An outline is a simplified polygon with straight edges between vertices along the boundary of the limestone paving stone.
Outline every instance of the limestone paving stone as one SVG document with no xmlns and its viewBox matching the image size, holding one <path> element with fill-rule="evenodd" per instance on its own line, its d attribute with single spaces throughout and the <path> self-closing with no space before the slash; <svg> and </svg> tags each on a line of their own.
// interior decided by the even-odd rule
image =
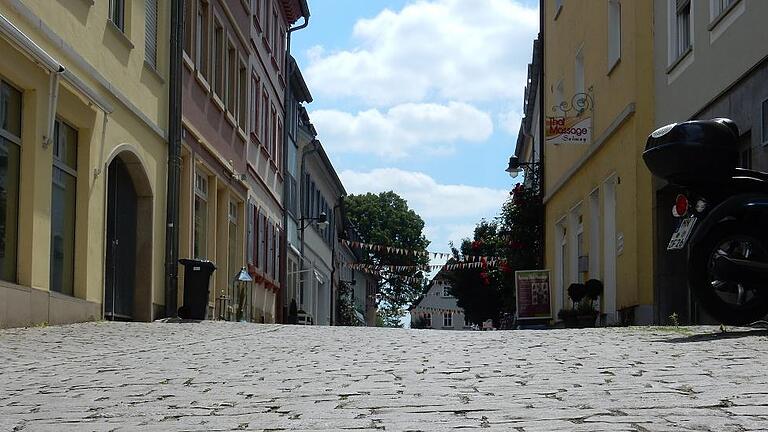
<svg viewBox="0 0 768 432">
<path fill-rule="evenodd" d="M 717 327 L 667 328 L 618 328 L 540 331 L 470 332 L 368 328 L 286 326 L 205 321 L 201 323 L 89 323 L 55 327 L 0 330 L 0 431 L 137 430 L 187 431 L 266 430 L 332 431 L 347 430 L 436 431 L 490 430 L 509 431 L 768 431 L 768 339 L 764 330 L 732 329 L 722 334 Z"/>
</svg>

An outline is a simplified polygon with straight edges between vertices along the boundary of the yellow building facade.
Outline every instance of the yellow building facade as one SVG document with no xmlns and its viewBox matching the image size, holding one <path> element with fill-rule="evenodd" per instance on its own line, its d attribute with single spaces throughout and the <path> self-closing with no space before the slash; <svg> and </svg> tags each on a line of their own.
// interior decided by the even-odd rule
<svg viewBox="0 0 768 432">
<path fill-rule="evenodd" d="M 610 0 L 549 0 L 543 2 L 545 116 L 574 116 L 578 113 L 592 119 L 591 137 L 582 143 L 545 143 L 546 267 L 552 270 L 554 312 L 572 307 L 566 288 L 572 283 L 594 278 L 604 281 L 605 291 L 601 299 L 601 309 L 608 323 L 653 323 L 653 232 L 651 176 L 641 158 L 646 138 L 654 127 L 653 36 L 653 2 Z"/>
<path fill-rule="evenodd" d="M 164 270 L 166 170 L 167 163 L 168 31 L 169 3 L 158 1 L 93 1 L 5 0 L 0 3 L 0 80 L 2 85 L 0 119 L 0 249 L 0 327 L 83 321 L 104 318 L 149 321 L 162 314 Z"/>
</svg>

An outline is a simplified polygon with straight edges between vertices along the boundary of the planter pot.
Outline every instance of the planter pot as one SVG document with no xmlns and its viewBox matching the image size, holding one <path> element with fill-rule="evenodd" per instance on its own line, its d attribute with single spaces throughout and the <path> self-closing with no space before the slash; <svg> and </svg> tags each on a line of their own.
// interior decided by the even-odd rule
<svg viewBox="0 0 768 432">
<path fill-rule="evenodd" d="M 596 314 L 590 314 L 586 315 L 578 315 L 576 319 L 578 328 L 590 328 L 595 327 L 597 316 Z"/>
</svg>

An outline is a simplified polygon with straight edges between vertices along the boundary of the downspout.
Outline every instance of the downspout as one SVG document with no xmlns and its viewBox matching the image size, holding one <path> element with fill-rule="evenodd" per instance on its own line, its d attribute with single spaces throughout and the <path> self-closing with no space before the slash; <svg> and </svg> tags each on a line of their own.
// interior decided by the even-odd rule
<svg viewBox="0 0 768 432">
<path fill-rule="evenodd" d="M 168 154 L 166 208 L 165 264 L 165 317 L 177 316 L 178 281 L 178 267 L 179 231 L 178 232 L 180 185 L 181 156 L 182 116 L 182 45 L 184 30 L 184 0 L 171 0 L 171 25 L 169 67 L 169 101 Z"/>
<path fill-rule="evenodd" d="M 546 257 L 546 207 L 544 203 L 545 189 L 545 129 L 546 125 L 545 116 L 545 59 L 545 22 L 546 0 L 542 0 L 540 5 L 539 58 L 540 77 L 539 81 L 539 142 L 540 149 L 539 156 L 539 191 L 541 204 L 542 237 L 540 265 L 544 268 Z"/>
<path fill-rule="evenodd" d="M 284 58 L 284 68 L 286 80 L 286 84 L 284 94 L 284 116 L 283 139 L 282 166 L 285 171 L 288 162 L 289 130 L 288 108 L 291 103 L 291 77 L 293 73 L 292 63 L 290 62 L 291 44 L 291 34 L 308 26 L 309 20 L 309 13 L 306 9 L 304 17 L 304 23 L 296 27 L 289 28 L 287 32 L 286 43 L 286 50 Z M 288 213 L 286 208 L 284 208 L 283 215 L 283 225 L 285 232 L 280 240 L 281 244 L 281 251 L 280 281 L 282 289 L 278 291 L 276 311 L 276 322 L 282 323 L 286 319 L 283 315 L 283 297 L 285 294 L 285 284 L 287 280 L 288 222 Z M 285 202 L 290 191 L 288 183 L 284 175 L 283 188 L 283 201 Z M 299 262 L 303 264 L 303 250 Z"/>
<path fill-rule="evenodd" d="M 336 258 L 336 248 L 337 238 L 331 238 L 332 248 L 331 276 L 330 297 L 330 325 L 332 326 L 336 324 L 334 319 L 335 315 L 334 311 L 335 311 L 334 301 L 336 297 L 334 295 L 335 289 L 334 284 L 335 286 Z M 333 208 L 332 212 L 334 226 L 337 220 L 336 215 L 337 209 L 341 207 L 345 195 L 339 195 L 337 204 Z M 337 235 L 333 237 L 339 237 L 335 228 L 331 231 Z"/>
</svg>

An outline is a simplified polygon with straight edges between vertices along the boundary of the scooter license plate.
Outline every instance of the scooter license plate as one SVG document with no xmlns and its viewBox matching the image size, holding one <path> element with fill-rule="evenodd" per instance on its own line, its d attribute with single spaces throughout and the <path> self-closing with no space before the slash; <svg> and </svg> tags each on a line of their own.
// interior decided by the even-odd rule
<svg viewBox="0 0 768 432">
<path fill-rule="evenodd" d="M 684 248 L 696 222 L 698 218 L 694 217 L 690 217 L 683 220 L 681 224 L 673 235 L 667 247 L 667 250 L 679 250 Z"/>
</svg>

